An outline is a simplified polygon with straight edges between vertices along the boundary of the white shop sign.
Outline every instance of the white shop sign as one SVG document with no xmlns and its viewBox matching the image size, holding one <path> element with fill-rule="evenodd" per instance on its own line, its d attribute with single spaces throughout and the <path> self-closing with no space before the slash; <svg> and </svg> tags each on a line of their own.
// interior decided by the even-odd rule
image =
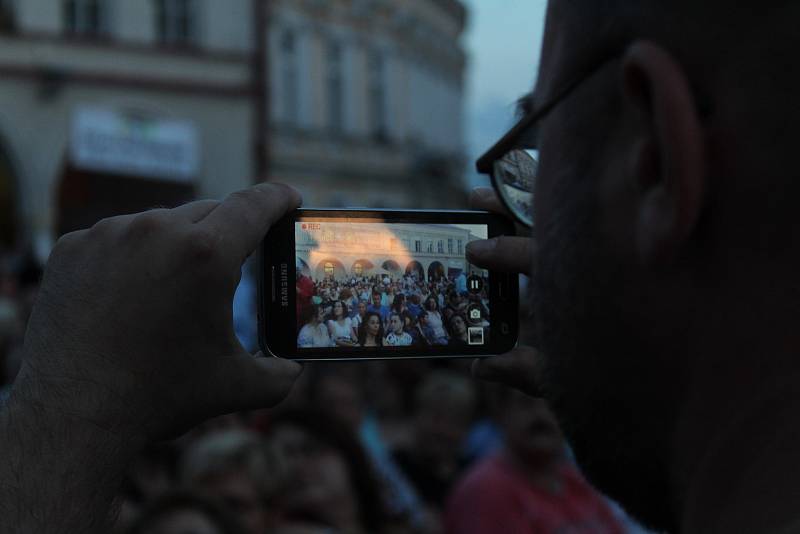
<svg viewBox="0 0 800 534">
<path fill-rule="evenodd" d="M 199 166 L 199 152 L 197 131 L 190 122 L 181 120 L 145 118 L 124 114 L 110 109 L 90 107 L 76 109 L 72 118 L 70 146 L 70 160 L 75 167 L 83 170 L 121 174 L 183 182 L 191 182 L 197 174 Z"/>
</svg>

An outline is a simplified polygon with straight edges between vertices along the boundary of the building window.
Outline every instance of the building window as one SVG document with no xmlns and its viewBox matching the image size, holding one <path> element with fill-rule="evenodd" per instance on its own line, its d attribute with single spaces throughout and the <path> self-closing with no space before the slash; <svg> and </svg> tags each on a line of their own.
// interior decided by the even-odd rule
<svg viewBox="0 0 800 534">
<path fill-rule="evenodd" d="M 437 243 L 437 252 L 441 254 L 444 253 L 444 242 L 443 240 L 439 240 Z"/>
<path fill-rule="evenodd" d="M 15 12 L 13 0 L 0 0 L 0 31 L 14 31 L 15 27 Z"/>
<path fill-rule="evenodd" d="M 422 251 L 422 242 L 418 240 L 416 241 L 415 242 L 415 246 L 414 246 L 416 254 Z"/>
<path fill-rule="evenodd" d="M 297 38 L 296 33 L 292 30 L 287 29 L 282 32 L 279 45 L 280 53 L 280 69 L 282 97 L 282 111 L 287 124 L 295 125 L 299 122 L 298 75 L 298 67 Z"/>
<path fill-rule="evenodd" d="M 457 242 L 458 251 L 458 255 L 463 255 L 464 253 L 463 241 L 460 238 Z"/>
<path fill-rule="evenodd" d="M 447 247 L 448 251 L 448 254 L 452 255 L 453 253 L 454 255 L 454 243 L 453 239 L 448 239 Z"/>
<path fill-rule="evenodd" d="M 155 10 L 157 34 L 159 43 L 169 45 L 190 45 L 194 43 L 196 35 L 195 28 L 196 7 L 194 0 L 156 0 Z"/>
<path fill-rule="evenodd" d="M 427 245 L 427 252 L 429 253 L 433 253 L 434 251 L 434 246 L 433 241 L 429 241 Z"/>
<path fill-rule="evenodd" d="M 342 57 L 343 53 L 341 44 L 335 41 L 331 41 L 328 45 L 327 56 L 327 106 L 328 124 L 331 131 L 336 132 L 341 132 L 343 128 L 343 88 L 342 65 Z"/>
<path fill-rule="evenodd" d="M 356 263 L 353 270 L 355 275 L 360 277 L 363 273 L 363 265 L 360 263 Z"/>
<path fill-rule="evenodd" d="M 335 267 L 333 263 L 331 262 L 326 262 L 324 265 L 324 269 L 325 275 L 332 278 L 334 276 L 335 272 Z"/>
<path fill-rule="evenodd" d="M 380 52 L 374 51 L 369 55 L 368 62 L 368 108 L 370 132 L 375 139 L 381 141 L 386 141 L 388 137 L 386 111 L 387 107 L 386 100 L 385 60 L 383 56 Z"/>
<path fill-rule="evenodd" d="M 105 34 L 105 3 L 101 0 L 66 0 L 63 5 L 64 30 L 69 34 L 91 37 L 96 37 Z"/>
</svg>

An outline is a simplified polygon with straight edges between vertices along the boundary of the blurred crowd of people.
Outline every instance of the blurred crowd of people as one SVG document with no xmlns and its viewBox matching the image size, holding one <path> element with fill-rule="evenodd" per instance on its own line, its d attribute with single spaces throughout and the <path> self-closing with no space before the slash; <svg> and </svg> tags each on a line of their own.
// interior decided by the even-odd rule
<svg viewBox="0 0 800 534">
<path fill-rule="evenodd" d="M 488 280 L 480 276 L 480 291 L 467 290 L 467 275 L 462 271 L 449 278 L 445 276 L 427 282 L 412 274 L 402 276 L 380 275 L 336 279 L 329 277 L 316 281 L 298 269 L 297 282 L 298 348 L 350 347 L 413 346 L 419 347 L 468 345 L 468 327 L 485 327 L 489 325 Z"/>
<path fill-rule="evenodd" d="M 584 532 L 628 532 L 622 514 L 586 483 L 573 463 L 555 419 L 544 402 L 509 389 L 472 380 L 468 360 L 388 362 L 309 364 L 289 398 L 275 409 L 228 415 L 208 422 L 175 440 L 152 446 L 132 463 L 118 501 L 115 534 L 299 534 L 539 532 L 575 531 Z M 458 291 L 458 280 L 445 278 L 429 284 L 407 276 L 396 280 L 366 278 L 345 283 L 325 279 L 315 284 L 299 307 L 320 312 L 319 320 L 355 319 L 367 307 L 379 308 L 380 329 L 410 315 L 418 327 L 424 314 L 440 316 L 426 324 L 439 331 L 430 339 L 423 328 L 418 331 L 432 343 L 451 343 L 455 331 L 441 328 L 472 304 L 485 305 L 486 291 L 470 296 Z M 25 324 L 34 303 L 43 269 L 30 255 L 3 255 L 0 290 L 0 357 L 4 396 L 20 365 Z M 363 342 L 363 320 L 345 333 Z M 252 306 L 254 298 L 241 300 Z"/>
</svg>

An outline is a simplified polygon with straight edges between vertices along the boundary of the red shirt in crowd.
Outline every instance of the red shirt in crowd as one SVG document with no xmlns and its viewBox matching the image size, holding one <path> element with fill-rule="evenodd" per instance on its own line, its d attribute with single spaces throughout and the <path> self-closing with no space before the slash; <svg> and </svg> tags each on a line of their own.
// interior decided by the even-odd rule
<svg viewBox="0 0 800 534">
<path fill-rule="evenodd" d="M 449 498 L 445 514 L 445 525 L 447 534 L 485 534 L 489 533 L 518 534 L 547 533 L 570 534 L 574 533 L 611 534 L 623 533 L 624 529 L 603 497 L 589 485 L 575 467 L 568 462 L 564 462 L 560 469 L 561 482 L 557 491 L 550 491 L 536 486 L 512 466 L 502 454 L 493 456 L 481 462 L 459 483 Z"/>
</svg>

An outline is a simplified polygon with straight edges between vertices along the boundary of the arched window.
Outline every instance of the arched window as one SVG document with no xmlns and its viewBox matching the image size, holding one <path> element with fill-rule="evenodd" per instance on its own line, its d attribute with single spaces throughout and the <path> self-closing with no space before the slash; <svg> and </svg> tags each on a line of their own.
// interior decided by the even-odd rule
<svg viewBox="0 0 800 534">
<path fill-rule="evenodd" d="M 285 29 L 280 37 L 279 50 L 280 58 L 279 62 L 280 68 L 280 80 L 282 96 L 281 105 L 285 122 L 291 125 L 297 125 L 299 121 L 299 89 L 298 66 L 298 50 L 297 36 L 295 31 L 291 29 Z"/>
<path fill-rule="evenodd" d="M 156 27 L 158 39 L 162 44 L 175 45 L 190 45 L 196 40 L 196 11 L 197 7 L 194 0 L 155 0 Z"/>
<path fill-rule="evenodd" d="M 341 44 L 335 40 L 331 40 L 328 45 L 327 56 L 327 105 L 328 125 L 331 131 L 337 133 L 343 131 L 343 86 L 342 63 L 343 52 Z"/>
<path fill-rule="evenodd" d="M 353 271 L 356 276 L 361 276 L 363 273 L 363 265 L 360 263 L 355 263 Z"/>
<path fill-rule="evenodd" d="M 326 262 L 324 265 L 324 269 L 325 275 L 329 277 L 333 277 L 335 273 L 335 265 L 331 262 Z"/>
<path fill-rule="evenodd" d="M 384 55 L 378 51 L 374 51 L 370 53 L 368 60 L 368 102 L 369 110 L 370 132 L 376 140 L 383 141 L 387 140 L 388 134 L 387 121 L 386 72 Z"/>
<path fill-rule="evenodd" d="M 67 34 L 95 37 L 106 34 L 106 4 L 101 0 L 65 0 L 63 4 L 64 29 Z"/>
</svg>

